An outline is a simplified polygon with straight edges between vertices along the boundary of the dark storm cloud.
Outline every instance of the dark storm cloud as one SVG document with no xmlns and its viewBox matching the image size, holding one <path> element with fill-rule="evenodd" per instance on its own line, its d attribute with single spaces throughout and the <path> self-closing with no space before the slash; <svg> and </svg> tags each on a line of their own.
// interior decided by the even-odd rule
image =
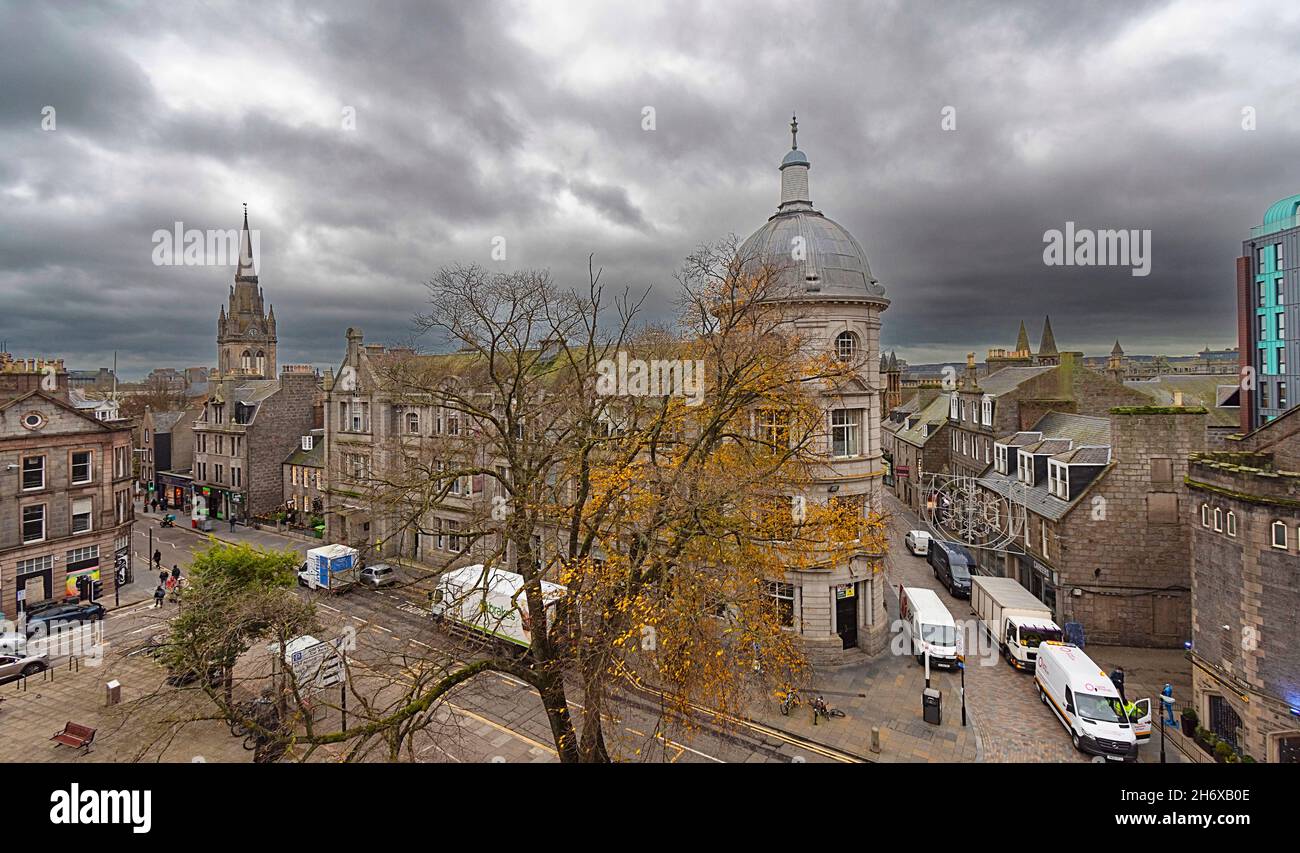
<svg viewBox="0 0 1300 853">
<path fill-rule="evenodd" d="M 405 341 L 434 271 L 454 262 L 490 264 L 494 238 L 507 241 L 506 267 L 549 267 L 558 281 L 581 283 L 592 252 L 608 284 L 653 288 L 650 305 L 661 317 L 671 310 L 672 274 L 693 246 L 755 229 L 774 211 L 790 112 L 798 111 L 816 206 L 858 235 L 893 303 L 884 316 L 883 343 L 913 361 L 948 359 L 1011 343 L 1023 316 L 1034 339 L 1050 311 L 1060 346 L 1104 353 L 1118 336 L 1129 351 L 1181 352 L 1234 343 L 1233 260 L 1266 206 L 1300 188 L 1296 13 L 1274 5 L 1232 7 L 1186 3 L 804 3 L 767 3 L 563 4 L 481 3 L 33 4 L 0 0 L 0 336 L 17 355 L 64 355 L 77 367 L 106 363 L 116 349 L 125 372 L 213 362 L 216 313 L 232 280 L 230 267 L 153 266 L 151 236 L 159 228 L 236 228 L 244 201 L 261 236 L 260 278 L 278 317 L 282 361 L 336 362 L 347 325 L 361 326 L 370 340 Z M 1084 228 L 1151 229 L 1153 273 L 1137 279 L 1121 268 L 1052 268 L 1042 264 L 1043 233 L 1071 221 Z M 57 130 L 41 131 L 42 108 L 57 109 Z M 957 130 L 941 130 L 941 109 L 956 109 Z M 1245 105 L 1257 110 L 1257 131 L 1240 127 Z"/>
</svg>

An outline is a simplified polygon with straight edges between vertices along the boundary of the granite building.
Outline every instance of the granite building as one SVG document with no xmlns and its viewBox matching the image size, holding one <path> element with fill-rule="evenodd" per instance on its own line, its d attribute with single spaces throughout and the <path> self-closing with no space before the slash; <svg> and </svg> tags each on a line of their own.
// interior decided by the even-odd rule
<svg viewBox="0 0 1300 853">
<path fill-rule="evenodd" d="M 1240 752 L 1265 762 L 1300 764 L 1300 649 L 1295 642 L 1295 623 L 1300 610 L 1300 416 L 1294 410 L 1276 417 L 1261 428 L 1230 441 L 1231 449 L 1194 453 L 1188 460 L 1187 482 L 1191 499 L 1183 514 L 1191 530 L 1193 703 L 1201 725 Z"/>
</svg>

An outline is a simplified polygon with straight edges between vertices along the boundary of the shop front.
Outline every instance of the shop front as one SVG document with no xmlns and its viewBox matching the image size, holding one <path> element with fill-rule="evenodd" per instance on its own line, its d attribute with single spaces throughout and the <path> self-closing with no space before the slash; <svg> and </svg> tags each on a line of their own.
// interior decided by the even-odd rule
<svg viewBox="0 0 1300 853">
<path fill-rule="evenodd" d="M 192 504 L 193 485 L 191 476 L 169 472 L 159 472 L 156 476 L 156 483 L 155 496 L 161 501 L 164 508 L 177 514 L 190 512 Z"/>
<path fill-rule="evenodd" d="M 194 526 L 200 526 L 203 519 L 222 520 L 228 520 L 232 513 L 237 513 L 238 495 L 223 489 L 206 486 L 196 486 L 193 490 L 193 498 L 191 516 Z"/>
</svg>

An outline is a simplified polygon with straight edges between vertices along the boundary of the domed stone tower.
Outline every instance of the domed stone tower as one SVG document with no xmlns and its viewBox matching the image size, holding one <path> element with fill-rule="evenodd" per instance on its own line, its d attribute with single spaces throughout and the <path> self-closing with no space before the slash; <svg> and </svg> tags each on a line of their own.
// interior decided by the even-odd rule
<svg viewBox="0 0 1300 853">
<path fill-rule="evenodd" d="M 883 461 L 880 435 L 883 383 L 879 343 L 880 315 L 889 305 L 884 289 L 872 273 L 865 251 L 850 232 L 812 206 L 809 184 L 810 160 L 797 146 L 797 120 L 791 120 L 792 147 L 781 162 L 781 199 L 777 210 L 739 249 L 742 259 L 767 263 L 780 269 L 783 305 L 789 309 L 789 321 L 812 345 L 854 365 L 854 378 L 824 395 L 826 427 L 822 448 L 826 462 L 804 496 L 809 503 L 847 502 L 866 513 L 882 510 Z M 873 653 L 884 648 L 888 640 L 881 555 L 863 552 L 843 564 L 789 572 L 779 582 L 794 593 L 794 625 L 803 637 L 810 660 L 817 664 L 840 664 L 858 648 Z"/>
</svg>

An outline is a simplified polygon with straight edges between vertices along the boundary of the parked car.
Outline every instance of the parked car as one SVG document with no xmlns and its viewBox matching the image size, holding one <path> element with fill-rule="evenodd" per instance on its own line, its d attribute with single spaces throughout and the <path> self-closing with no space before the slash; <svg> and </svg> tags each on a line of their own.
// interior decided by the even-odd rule
<svg viewBox="0 0 1300 853">
<path fill-rule="evenodd" d="M 41 654 L 8 654 L 0 655 L 0 683 L 21 676 L 30 676 L 49 668 L 48 656 L 42 652 Z"/>
<path fill-rule="evenodd" d="M 56 628 L 66 628 L 75 623 L 85 624 L 101 620 L 106 616 L 106 610 L 101 604 L 94 602 L 70 602 L 47 607 L 26 615 L 26 632 L 28 639 L 39 632 L 48 637 Z"/>
<path fill-rule="evenodd" d="M 391 565 L 380 563 L 372 566 L 368 566 L 361 570 L 358 579 L 362 584 L 376 589 L 397 584 L 398 577 L 395 568 Z"/>
<path fill-rule="evenodd" d="M 905 544 L 909 551 L 915 556 L 924 556 L 928 555 L 931 536 L 928 532 L 920 530 L 909 530 L 905 537 Z"/>
<path fill-rule="evenodd" d="M 977 565 L 974 556 L 963 546 L 954 542 L 935 540 L 930 543 L 927 558 L 935 576 L 948 590 L 954 598 L 969 598 L 971 594 L 971 574 Z"/>
</svg>

